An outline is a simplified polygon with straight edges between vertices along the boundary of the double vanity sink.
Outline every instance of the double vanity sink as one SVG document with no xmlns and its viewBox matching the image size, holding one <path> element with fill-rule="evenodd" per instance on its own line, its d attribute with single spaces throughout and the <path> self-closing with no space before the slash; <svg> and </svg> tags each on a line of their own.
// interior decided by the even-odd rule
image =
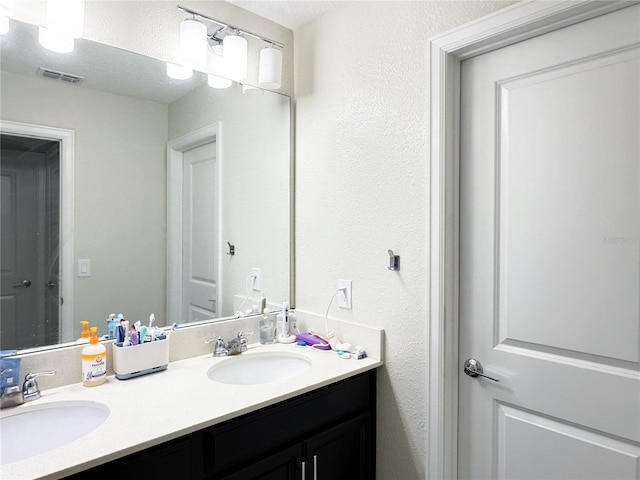
<svg viewBox="0 0 640 480">
<path fill-rule="evenodd" d="M 219 358 L 207 355 L 171 363 L 166 371 L 122 381 L 110 376 L 104 385 L 88 388 L 80 383 L 43 391 L 41 399 L 16 407 L 2 410 L 0 422 L 0 477 L 9 479 L 44 478 L 57 478 L 134 453 L 151 446 L 248 413 L 380 366 L 382 362 L 369 358 L 360 360 L 339 358 L 334 352 L 290 345 L 254 345 L 242 354 Z"/>
</svg>

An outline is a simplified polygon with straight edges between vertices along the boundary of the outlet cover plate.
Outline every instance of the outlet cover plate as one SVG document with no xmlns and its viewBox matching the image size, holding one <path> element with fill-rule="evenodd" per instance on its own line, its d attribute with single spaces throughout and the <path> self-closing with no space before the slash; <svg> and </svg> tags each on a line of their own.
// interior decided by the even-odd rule
<svg viewBox="0 0 640 480">
<path fill-rule="evenodd" d="M 255 266 L 252 270 L 251 275 L 255 275 L 252 279 L 252 289 L 255 291 L 260 291 L 261 289 L 260 268 L 255 268 Z"/>
<path fill-rule="evenodd" d="M 338 280 L 338 288 L 346 288 L 346 292 L 344 291 L 338 291 L 338 305 L 340 308 L 351 309 L 352 307 L 352 280 Z"/>
</svg>

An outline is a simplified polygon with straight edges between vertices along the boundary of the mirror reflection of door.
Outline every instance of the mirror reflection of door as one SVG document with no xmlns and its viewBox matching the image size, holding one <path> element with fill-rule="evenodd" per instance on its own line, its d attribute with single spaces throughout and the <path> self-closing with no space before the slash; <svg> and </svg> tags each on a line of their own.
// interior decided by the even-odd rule
<svg viewBox="0 0 640 480">
<path fill-rule="evenodd" d="M 60 209 L 60 146 L 58 141 L 4 134 L 0 136 L 1 155 L 0 160 L 1 180 L 0 193 L 1 225 L 0 229 L 1 243 L 0 349 L 22 349 L 58 342 L 59 324 L 59 243 Z"/>
<path fill-rule="evenodd" d="M 183 203 L 182 207 L 183 233 L 182 243 L 183 247 L 182 273 L 183 279 L 183 308 L 182 317 L 183 321 L 197 321 L 218 317 L 217 298 L 217 250 L 217 199 L 218 179 L 215 141 L 185 151 L 183 155 Z"/>
</svg>

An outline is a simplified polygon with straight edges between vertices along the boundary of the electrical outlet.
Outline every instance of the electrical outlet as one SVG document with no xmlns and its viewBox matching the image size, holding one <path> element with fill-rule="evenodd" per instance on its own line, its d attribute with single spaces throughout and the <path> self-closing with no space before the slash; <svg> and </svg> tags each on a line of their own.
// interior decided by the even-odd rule
<svg viewBox="0 0 640 480">
<path fill-rule="evenodd" d="M 348 309 L 352 308 L 352 280 L 338 280 L 338 289 L 346 288 L 346 292 L 342 290 L 338 292 L 338 306 L 342 308 Z"/>
<path fill-rule="evenodd" d="M 256 268 L 254 267 L 251 274 L 253 275 L 252 282 L 252 289 L 255 291 L 260 291 L 261 287 L 260 268 Z"/>
</svg>

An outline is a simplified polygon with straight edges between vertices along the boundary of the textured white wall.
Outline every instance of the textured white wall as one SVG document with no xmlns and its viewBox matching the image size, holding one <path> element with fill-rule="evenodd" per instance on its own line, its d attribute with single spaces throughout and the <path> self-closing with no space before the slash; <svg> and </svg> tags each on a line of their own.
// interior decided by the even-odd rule
<svg viewBox="0 0 640 480">
<path fill-rule="evenodd" d="M 345 1 L 337 9 L 295 31 L 296 167 L 296 306 L 303 310 L 324 314 L 339 279 L 353 279 L 353 310 L 342 310 L 334 304 L 328 317 L 348 319 L 386 329 L 385 364 L 378 375 L 378 479 L 409 480 L 426 478 L 426 332 L 429 319 L 426 309 L 427 292 L 428 156 L 428 38 L 513 3 L 490 1 L 414 1 Z M 389 248 L 402 257 L 399 273 L 387 270 Z"/>
</svg>

